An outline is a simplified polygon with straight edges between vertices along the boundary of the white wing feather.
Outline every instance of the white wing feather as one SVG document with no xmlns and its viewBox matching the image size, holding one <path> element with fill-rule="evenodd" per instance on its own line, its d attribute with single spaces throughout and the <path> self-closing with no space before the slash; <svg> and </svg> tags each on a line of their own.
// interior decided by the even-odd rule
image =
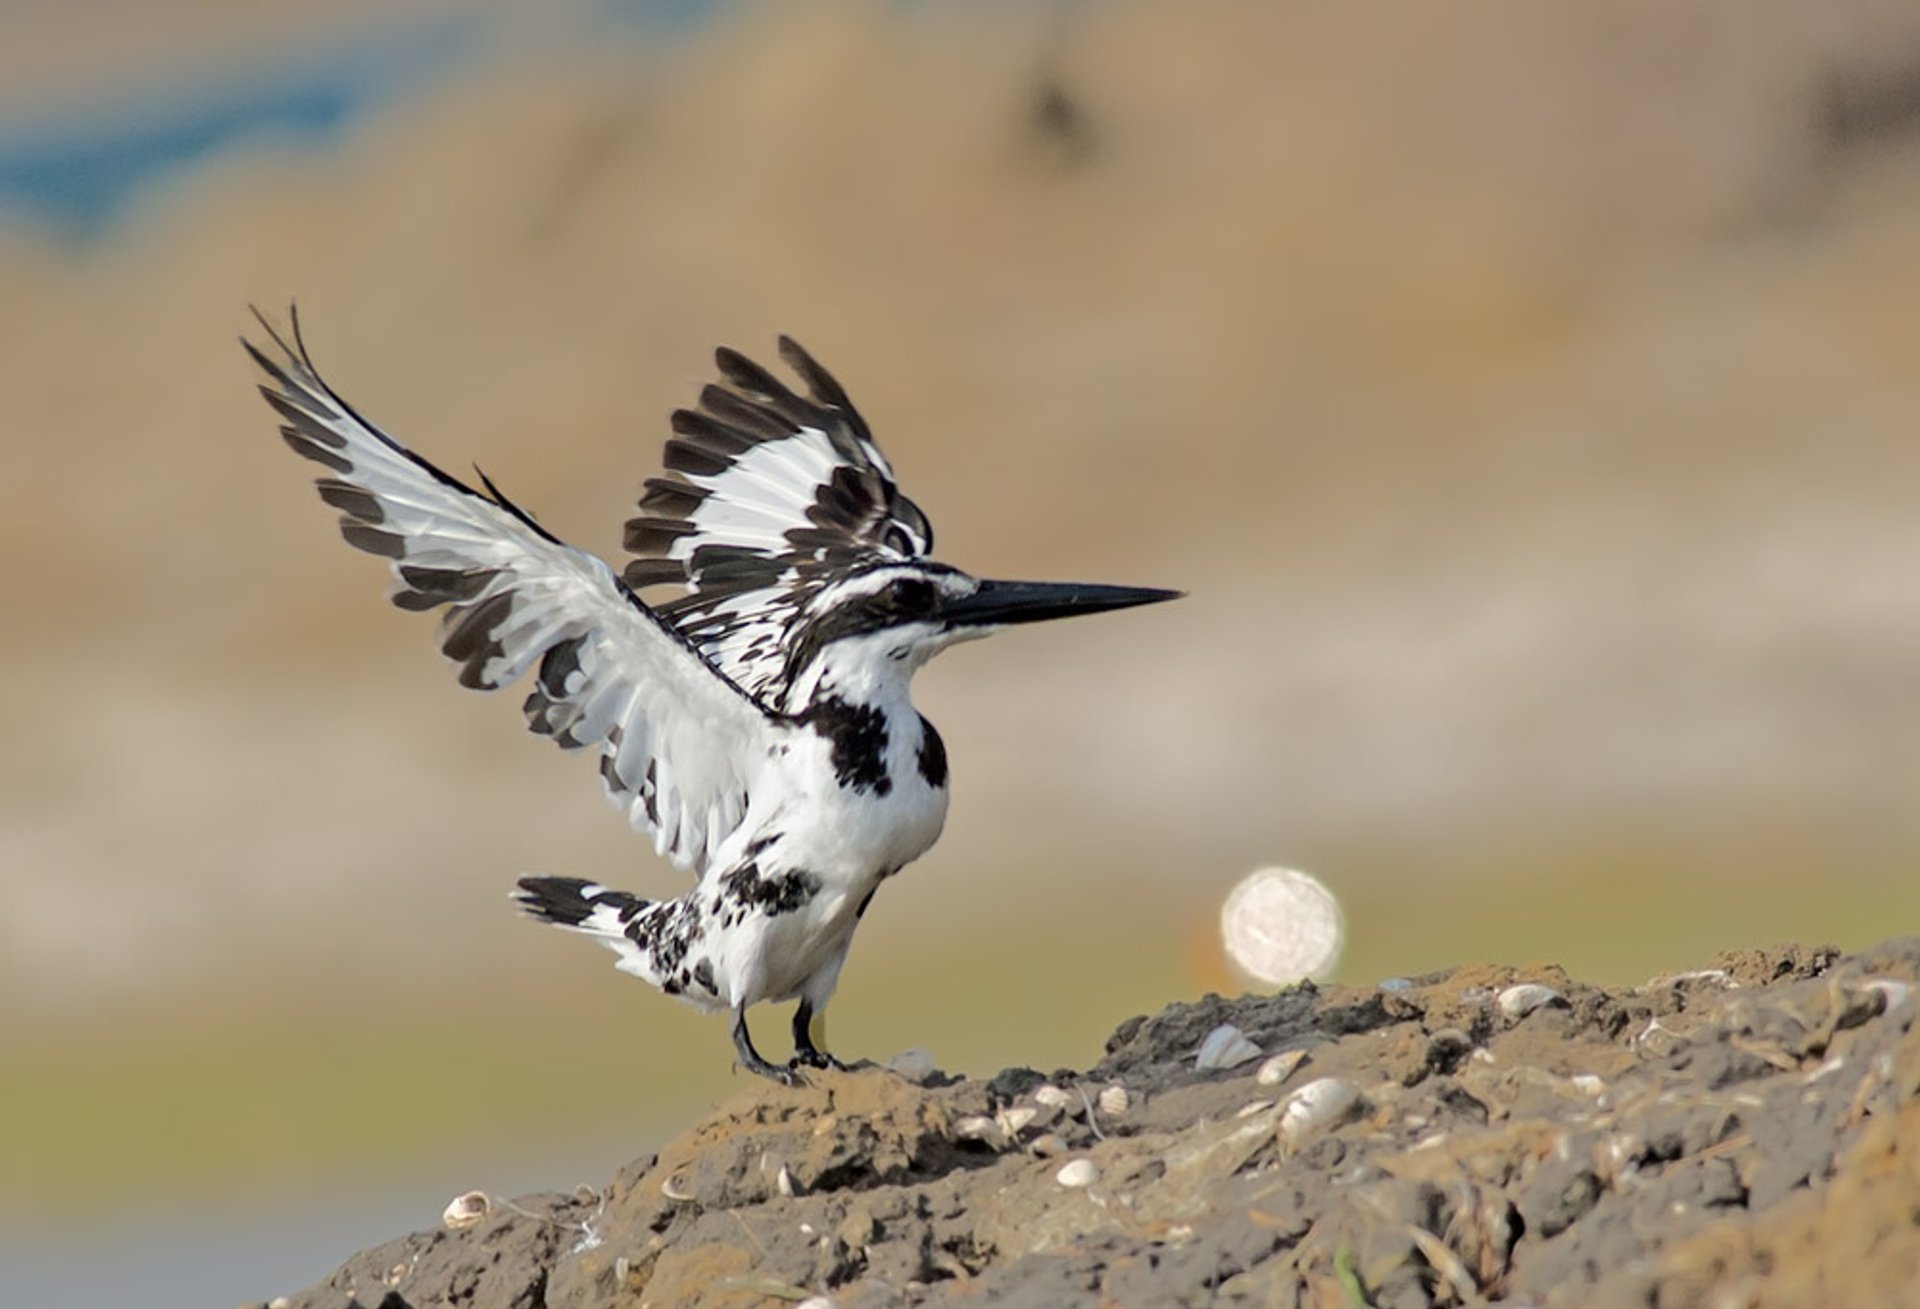
<svg viewBox="0 0 1920 1309">
<path fill-rule="evenodd" d="M 703 874 L 714 851 L 745 817 L 754 764 L 765 758 L 777 725 L 760 707 L 629 590 L 600 559 L 559 542 L 482 478 L 487 494 L 466 486 L 363 420 L 320 378 L 305 350 L 295 318 L 292 346 L 262 320 L 280 359 L 244 343 L 269 380 L 259 389 L 285 422 L 281 432 L 296 451 L 332 470 L 316 483 L 324 500 L 342 510 L 341 531 L 351 544 L 388 558 L 398 585 L 391 598 L 404 609 L 447 608 L 442 649 L 461 666 L 461 683 L 484 690 L 504 687 L 538 666 L 536 685 L 526 704 L 530 727 L 569 748 L 595 748 L 609 798 L 674 861 Z"/>
</svg>

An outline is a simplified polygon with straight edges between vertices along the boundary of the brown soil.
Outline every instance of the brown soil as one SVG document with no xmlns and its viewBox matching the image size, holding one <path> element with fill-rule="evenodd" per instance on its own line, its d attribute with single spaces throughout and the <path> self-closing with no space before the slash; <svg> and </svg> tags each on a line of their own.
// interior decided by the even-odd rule
<svg viewBox="0 0 1920 1309">
<path fill-rule="evenodd" d="M 1273 995 L 1205 999 L 1122 1024 L 1099 1065 L 1083 1073 L 1008 1070 L 987 1081 L 866 1070 L 818 1076 L 808 1088 L 755 1087 L 595 1192 L 498 1200 L 475 1226 L 418 1232 L 354 1257 L 323 1285 L 275 1304 L 309 1307 L 757 1306 L 811 1301 L 849 1308 L 906 1304 L 1414 1306 L 1469 1304 L 1762 1307 L 1920 1304 L 1920 1033 L 1914 1030 L 1920 937 L 1852 955 L 1795 947 L 1727 953 L 1702 970 L 1616 991 L 1571 981 L 1554 968 L 1465 967 L 1369 989 L 1298 987 Z M 1195 1050 L 1221 1024 L 1236 1025 L 1263 1053 L 1228 1070 L 1197 1071 Z M 1333 1078 L 1360 1094 L 1344 1113 L 1308 1122 L 1297 1092 Z M 1508 988 L 1525 982 L 1552 989 L 1528 1011 Z M 1062 1168 L 1081 1160 L 1091 1183 L 1063 1185 Z"/>
</svg>

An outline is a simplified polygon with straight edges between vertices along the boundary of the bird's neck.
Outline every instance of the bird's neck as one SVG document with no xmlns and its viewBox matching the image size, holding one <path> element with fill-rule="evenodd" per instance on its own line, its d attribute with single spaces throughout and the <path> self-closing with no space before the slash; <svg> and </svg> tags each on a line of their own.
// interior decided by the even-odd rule
<svg viewBox="0 0 1920 1309">
<path fill-rule="evenodd" d="M 924 659 L 894 658 L 888 641 L 848 640 L 835 643 L 820 652 L 788 688 L 785 707 L 788 712 L 803 712 L 807 707 L 829 700 L 853 706 L 871 707 L 889 714 L 915 715 L 910 698 L 911 678 Z"/>
</svg>

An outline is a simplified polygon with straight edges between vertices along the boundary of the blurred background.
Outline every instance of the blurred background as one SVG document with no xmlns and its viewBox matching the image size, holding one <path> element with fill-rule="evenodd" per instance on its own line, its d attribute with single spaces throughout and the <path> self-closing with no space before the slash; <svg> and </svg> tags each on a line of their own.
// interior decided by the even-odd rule
<svg viewBox="0 0 1920 1309">
<path fill-rule="evenodd" d="M 525 736 L 514 696 L 459 690 L 421 620 L 383 605 L 380 564 L 344 547 L 256 395 L 234 335 L 295 296 L 319 364 L 364 413 L 456 471 L 474 461 L 566 538 L 609 555 L 675 406 L 692 398 L 723 341 L 764 356 L 787 330 L 838 372 L 939 530 L 941 557 L 980 573 L 1184 587 L 1178 606 L 1010 634 L 939 660 L 918 684 L 956 765 L 947 836 L 875 903 L 830 1014 L 833 1049 L 881 1059 L 915 1046 L 956 1070 L 1086 1065 L 1116 1021 L 1234 981 L 1218 944 L 1221 899 L 1259 863 L 1310 869 L 1345 905 L 1352 983 L 1472 961 L 1545 962 L 1618 983 L 1781 938 L 1859 947 L 1920 922 L 1920 11 L 1880 1 L 1299 6 L 1264 3 L 662 3 L 237 5 L 229 0 L 30 1 L 0 7 L 0 535 L 10 567 L 0 685 L 0 1261 L 21 1304 L 225 1304 L 311 1284 L 354 1248 L 433 1222 L 452 1194 L 596 1184 L 739 1088 L 723 1026 L 620 977 L 597 949 L 516 919 L 506 893 L 523 871 L 579 874 L 658 896 L 685 886 L 601 800 L 591 766 Z"/>
</svg>

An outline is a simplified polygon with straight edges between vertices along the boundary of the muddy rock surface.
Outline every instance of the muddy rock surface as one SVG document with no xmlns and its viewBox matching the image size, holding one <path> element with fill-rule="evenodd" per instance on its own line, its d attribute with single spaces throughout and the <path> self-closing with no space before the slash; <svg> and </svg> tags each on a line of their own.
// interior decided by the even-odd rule
<svg viewBox="0 0 1920 1309">
<path fill-rule="evenodd" d="M 805 1088 L 756 1087 L 595 1191 L 472 1200 L 474 1222 L 419 1231 L 352 1258 L 320 1287 L 273 1302 L 293 1309 L 704 1306 L 1086 1305 L 1262 1305 L 1397 1309 L 1452 1305 L 1769 1307 L 1920 1304 L 1920 937 L 1851 955 L 1794 947 L 1729 953 L 1701 969 L 1618 990 L 1576 983 L 1552 968 L 1465 967 L 1370 988 L 1312 988 L 1183 1004 L 1120 1025 L 1098 1066 L 1077 1074 L 1008 1070 L 984 1081 L 874 1070 L 819 1075 Z"/>
</svg>

